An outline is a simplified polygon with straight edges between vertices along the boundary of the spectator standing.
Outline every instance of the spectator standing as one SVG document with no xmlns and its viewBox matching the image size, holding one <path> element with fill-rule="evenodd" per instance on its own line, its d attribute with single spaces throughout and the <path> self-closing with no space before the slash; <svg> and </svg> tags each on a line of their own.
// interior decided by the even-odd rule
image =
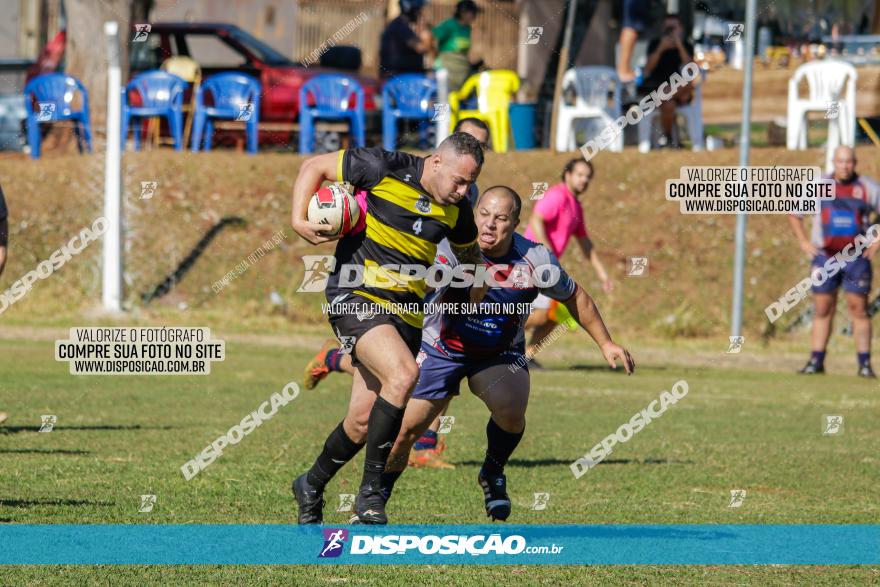
<svg viewBox="0 0 880 587">
<path fill-rule="evenodd" d="M 821 201 L 820 209 L 814 217 L 811 234 L 807 236 L 803 226 L 803 215 L 789 215 L 790 225 L 802 250 L 812 258 L 812 272 L 822 271 L 828 260 L 846 249 L 854 245 L 856 237 L 865 234 L 869 225 L 868 217 L 871 212 L 880 212 L 880 187 L 873 181 L 856 173 L 856 157 L 852 147 L 840 146 L 835 150 L 833 162 L 834 168 L 832 178 L 835 183 L 835 199 Z M 871 287 L 872 275 L 871 259 L 880 247 L 879 241 L 872 244 L 852 258 L 843 257 L 840 270 L 821 284 L 813 286 L 814 314 L 812 325 L 812 351 L 809 362 L 798 372 L 811 375 L 824 373 L 824 361 L 832 326 L 839 288 L 843 287 L 850 318 L 853 324 L 853 336 L 856 347 L 859 377 L 876 378 L 870 363 L 872 329 L 867 310 L 867 297 Z"/>
<path fill-rule="evenodd" d="M 437 44 L 438 55 L 435 65 L 436 69 L 447 69 L 448 75 L 449 91 L 457 91 L 464 83 L 471 73 L 472 67 L 468 54 L 471 47 L 472 24 L 481 10 L 473 0 L 462 0 L 457 3 L 454 15 L 436 26 L 432 32 Z"/>
<path fill-rule="evenodd" d="M 425 4 L 424 0 L 400 0 L 400 15 L 388 23 L 381 36 L 380 43 L 380 77 L 387 78 L 406 73 L 425 73 L 424 56 L 433 50 L 433 39 L 429 30 L 418 30 L 419 17 Z"/>
</svg>

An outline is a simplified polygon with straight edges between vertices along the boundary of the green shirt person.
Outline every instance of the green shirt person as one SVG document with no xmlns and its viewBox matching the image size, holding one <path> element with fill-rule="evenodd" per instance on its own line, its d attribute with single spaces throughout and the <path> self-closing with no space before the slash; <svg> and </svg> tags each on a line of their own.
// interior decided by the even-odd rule
<svg viewBox="0 0 880 587">
<path fill-rule="evenodd" d="M 454 16 L 442 22 L 433 28 L 432 32 L 437 45 L 438 55 L 435 65 L 435 69 L 446 69 L 448 73 L 448 79 L 449 91 L 457 91 L 464 83 L 471 72 L 471 64 L 468 58 L 471 42 L 472 24 L 480 10 L 473 0 L 462 0 L 457 3 Z"/>
<path fill-rule="evenodd" d="M 436 42 L 439 53 L 453 52 L 462 54 L 466 57 L 471 45 L 471 37 L 472 27 L 461 23 L 456 18 L 452 17 L 444 21 L 432 29 Z"/>
</svg>

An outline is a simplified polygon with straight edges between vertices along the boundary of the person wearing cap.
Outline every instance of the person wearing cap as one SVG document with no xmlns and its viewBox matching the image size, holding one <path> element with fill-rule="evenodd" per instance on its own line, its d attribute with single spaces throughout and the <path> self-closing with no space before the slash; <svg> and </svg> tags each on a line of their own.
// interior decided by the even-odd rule
<svg viewBox="0 0 880 587">
<path fill-rule="evenodd" d="M 471 47 L 472 24 L 481 10 L 473 0 L 462 0 L 457 3 L 454 16 L 435 26 L 432 32 L 437 45 L 438 55 L 435 64 L 435 69 L 446 69 L 448 74 L 449 91 L 457 91 L 469 76 L 473 67 L 469 60 L 468 54 Z"/>
<path fill-rule="evenodd" d="M 400 15 L 388 23 L 381 36 L 380 45 L 380 77 L 386 79 L 404 73 L 425 73 L 424 56 L 433 50 L 434 42 L 429 29 L 420 30 L 418 23 L 420 14 L 425 4 L 425 0 L 400 0 Z"/>
</svg>

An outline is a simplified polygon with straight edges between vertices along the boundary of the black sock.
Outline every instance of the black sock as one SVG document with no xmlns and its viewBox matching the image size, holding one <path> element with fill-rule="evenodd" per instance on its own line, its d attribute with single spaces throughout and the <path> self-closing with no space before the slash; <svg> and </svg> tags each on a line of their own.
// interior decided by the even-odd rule
<svg viewBox="0 0 880 587">
<path fill-rule="evenodd" d="M 386 502 L 389 500 L 395 484 L 398 479 L 402 475 L 403 471 L 385 471 L 380 476 L 379 482 L 380 486 L 380 490 Z"/>
<path fill-rule="evenodd" d="M 522 438 L 524 434 L 524 430 L 518 433 L 510 433 L 503 430 L 490 418 L 486 428 L 487 440 L 487 447 L 486 456 L 481 470 L 483 474 L 496 475 L 502 474 L 505 465 Z"/>
<path fill-rule="evenodd" d="M 379 477 L 384 471 L 391 450 L 400 430 L 403 418 L 404 408 L 394 406 L 380 396 L 376 400 L 369 416 L 364 471 L 361 486 L 379 487 Z"/>
<path fill-rule="evenodd" d="M 307 480 L 309 484 L 322 490 L 329 480 L 350 460 L 357 454 L 364 444 L 358 444 L 351 440 L 344 430 L 342 421 L 327 438 L 321 453 L 307 474 Z"/>
</svg>

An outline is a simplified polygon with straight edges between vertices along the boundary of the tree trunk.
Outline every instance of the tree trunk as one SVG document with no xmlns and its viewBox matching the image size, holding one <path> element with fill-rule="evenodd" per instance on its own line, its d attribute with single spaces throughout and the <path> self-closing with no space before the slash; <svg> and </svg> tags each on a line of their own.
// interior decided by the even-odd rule
<svg viewBox="0 0 880 587">
<path fill-rule="evenodd" d="M 88 92 L 92 127 L 97 137 L 103 138 L 106 124 L 107 89 L 107 45 L 103 29 L 105 21 L 116 21 L 119 25 L 120 57 L 123 84 L 128 78 L 128 47 L 132 37 L 130 22 L 132 11 L 132 0 L 64 0 L 67 18 L 67 37 L 65 53 L 66 63 L 65 72 L 81 80 Z"/>
</svg>

